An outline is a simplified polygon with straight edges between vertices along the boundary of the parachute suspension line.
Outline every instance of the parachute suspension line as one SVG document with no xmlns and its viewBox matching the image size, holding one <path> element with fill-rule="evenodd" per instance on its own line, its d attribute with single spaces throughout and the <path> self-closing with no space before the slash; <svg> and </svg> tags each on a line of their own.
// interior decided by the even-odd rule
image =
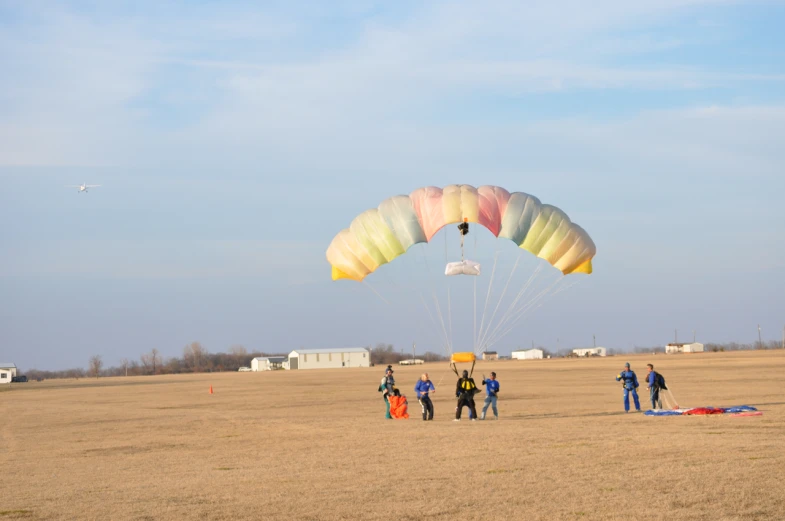
<svg viewBox="0 0 785 521">
<path fill-rule="evenodd" d="M 363 280 L 362 284 L 369 288 L 374 294 L 382 300 L 385 304 L 390 305 L 390 302 L 383 297 L 379 292 L 370 285 L 367 281 Z"/>
<path fill-rule="evenodd" d="M 577 279 L 570 284 L 566 286 L 563 286 L 557 289 L 551 296 L 553 296 L 557 295 L 562 292 L 567 290 L 578 284 L 584 279 L 581 278 L 579 279 L 575 278 Z"/>
<path fill-rule="evenodd" d="M 447 352 L 448 346 L 448 342 L 443 338 L 438 325 L 432 314 L 430 309 L 425 300 L 421 292 L 420 297 L 422 303 L 426 310 L 435 330 L 437 331 L 437 336 L 442 347 L 445 352 Z"/>
<path fill-rule="evenodd" d="M 531 310 L 539 308 L 545 302 L 540 302 L 553 295 L 549 295 L 549 294 L 553 288 L 559 284 L 565 277 L 561 277 L 553 282 L 552 284 L 540 292 L 521 309 L 517 313 L 517 314 L 511 317 L 512 322 L 509 325 L 504 331 L 492 337 L 489 342 L 489 345 L 493 345 L 516 328 L 524 316 Z"/>
<path fill-rule="evenodd" d="M 418 323 L 419 328 L 426 331 L 430 335 L 434 335 L 436 342 L 446 350 L 444 338 L 443 340 L 437 324 L 430 309 L 427 305 L 421 291 L 417 292 L 431 322 L 430 328 L 422 313 L 415 313 Z M 414 266 L 407 266 L 413 262 L 408 259 L 409 256 L 403 255 L 401 261 L 403 265 L 408 267 L 404 271 L 408 273 Z M 404 287 L 398 284 L 394 278 L 389 282 L 398 290 L 400 295 L 404 293 Z M 416 259 L 417 257 L 413 252 L 412 257 Z M 407 300 L 408 294 L 402 296 Z M 391 303 L 391 306 L 395 307 L 394 303 Z M 402 327 L 405 324 L 401 323 Z"/>
<path fill-rule="evenodd" d="M 423 249 L 420 249 L 421 257 L 425 266 L 427 275 L 431 288 L 431 293 L 435 303 L 435 312 L 439 318 L 439 323 L 438 325 L 433 318 L 434 327 L 439 333 L 437 336 L 441 339 L 443 334 L 443 347 L 446 355 L 449 356 L 451 353 L 451 349 L 449 339 L 446 332 L 444 321 L 436 294 L 436 286 L 433 278 L 431 275 L 431 269 Z M 430 310 L 426 304 L 421 292 L 421 298 L 426 309 Z M 446 235 L 445 233 L 445 258 L 446 256 Z M 441 325 L 441 329 L 439 329 L 439 325 Z"/>
<path fill-rule="evenodd" d="M 451 367 L 447 369 L 446 369 L 442 372 L 441 376 L 437 384 L 436 385 L 437 389 L 440 386 L 443 380 L 445 375 L 448 374 Z"/>
<path fill-rule="evenodd" d="M 537 267 L 529 277 L 527 281 L 513 300 L 510 305 L 501 318 L 498 324 L 491 334 L 492 336 L 496 332 L 501 325 L 505 323 L 509 316 L 536 278 L 542 268 L 542 265 L 538 265 Z"/>
<path fill-rule="evenodd" d="M 452 351 L 452 343 L 453 335 L 452 331 L 451 308 L 451 289 L 448 281 L 447 291 L 448 307 L 449 334 L 449 345 Z"/>
<path fill-rule="evenodd" d="M 517 306 L 507 318 L 505 322 L 498 325 L 489 339 L 489 343 L 494 344 L 516 327 L 524 315 L 533 309 L 540 307 L 541 303 L 535 307 L 551 290 L 555 286 L 563 279 L 557 279 L 557 280 L 521 305 Z M 502 326 L 506 328 L 500 333 Z"/>
<path fill-rule="evenodd" d="M 439 304 L 438 298 L 435 292 L 431 294 L 434 300 L 437 313 L 440 320 L 442 331 L 445 337 L 446 343 L 448 350 L 448 356 L 452 351 L 452 347 L 449 340 L 449 336 L 447 332 L 443 315 L 441 311 L 441 308 Z"/>
<path fill-rule="evenodd" d="M 484 326 L 485 317 L 492 287 L 496 269 L 498 258 L 499 253 L 497 249 L 494 256 L 494 265 L 492 271 L 491 277 L 489 283 L 485 303 L 481 320 L 480 327 L 479 331 L 482 331 Z"/>
<path fill-rule="evenodd" d="M 501 304 L 515 272 L 517 268 L 522 257 L 520 255 L 516 257 L 516 261 L 511 271 L 507 281 L 499 298 L 489 321 L 484 334 L 481 330 L 481 339 L 484 339 L 488 331 L 493 323 L 495 317 Z"/>
<path fill-rule="evenodd" d="M 519 303 L 537 278 L 542 269 L 541 263 L 533 272 L 510 304 L 505 312 L 500 319 L 499 322 L 491 333 L 489 339 L 493 337 L 500 328 L 508 321 L 518 308 Z"/>
<path fill-rule="evenodd" d="M 474 277 L 473 280 L 473 352 L 477 352 L 478 339 L 477 334 L 477 277 Z"/>
</svg>

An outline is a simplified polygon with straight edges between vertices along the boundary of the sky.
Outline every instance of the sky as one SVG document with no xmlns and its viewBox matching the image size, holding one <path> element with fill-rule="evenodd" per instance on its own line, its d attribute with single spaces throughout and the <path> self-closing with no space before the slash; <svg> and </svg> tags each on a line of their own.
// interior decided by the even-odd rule
<svg viewBox="0 0 785 521">
<path fill-rule="evenodd" d="M 583 1 L 428 2 L 353 0 L 329 2 L 121 2 L 0 0 L 0 331 L 0 360 L 27 369 L 86 368 L 89 356 L 99 353 L 107 366 L 157 348 L 166 356 L 181 356 L 184 345 L 197 340 L 213 353 L 236 345 L 267 352 L 389 343 L 407 351 L 470 350 L 478 346 L 475 322 L 504 317 L 510 299 L 539 267 L 536 260 L 475 227 L 467 238 L 468 253 L 484 266 L 480 278 L 446 279 L 443 265 L 460 257 L 457 232 L 450 227 L 368 278 L 366 284 L 332 280 L 324 252 L 335 234 L 361 212 L 389 197 L 429 185 L 488 184 L 531 194 L 561 208 L 590 234 L 598 247 L 593 271 L 537 306 L 492 347 L 502 353 L 532 344 L 552 349 L 600 345 L 621 351 L 680 340 L 752 342 L 781 339 L 785 322 L 785 30 L 785 1 L 719 0 L 595 1 L 589 9 Z M 102 185 L 85 195 L 65 186 L 83 183 Z M 445 327 L 434 317 L 438 300 Z M 540 282 L 555 274 L 542 268 Z"/>
</svg>

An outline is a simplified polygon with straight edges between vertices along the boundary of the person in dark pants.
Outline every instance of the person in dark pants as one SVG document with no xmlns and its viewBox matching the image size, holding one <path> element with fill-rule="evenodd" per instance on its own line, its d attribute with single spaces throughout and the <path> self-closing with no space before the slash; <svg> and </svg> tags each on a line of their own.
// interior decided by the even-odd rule
<svg viewBox="0 0 785 521">
<path fill-rule="evenodd" d="M 390 407 L 389 396 L 393 396 L 395 389 L 395 383 L 392 369 L 389 365 L 386 370 L 385 374 L 380 383 L 380 390 L 383 394 L 383 398 L 386 405 L 386 410 L 385 419 L 392 419 L 392 416 L 390 412 Z"/>
<path fill-rule="evenodd" d="M 456 396 L 458 399 L 455 421 L 460 421 L 461 414 L 463 406 L 469 406 L 471 421 L 477 421 L 477 414 L 474 399 L 474 395 L 477 391 L 477 387 L 473 379 L 469 375 L 467 370 L 464 370 L 461 378 L 457 381 L 456 390 Z"/>
<path fill-rule="evenodd" d="M 417 392 L 418 399 L 421 405 L 423 420 L 426 421 L 433 420 L 434 410 L 433 403 L 429 395 L 435 391 L 435 387 L 429 379 L 428 373 L 423 373 L 415 386 L 414 390 Z"/>
<path fill-rule="evenodd" d="M 629 394 L 632 394 L 636 410 L 640 413 L 640 404 L 637 389 L 639 386 L 638 380 L 635 372 L 630 369 L 630 364 L 626 363 L 622 372 L 617 375 L 616 381 L 623 381 L 623 390 L 625 412 L 629 412 L 630 409 Z"/>
<path fill-rule="evenodd" d="M 647 378 L 648 389 L 650 392 L 650 398 L 652 405 L 652 409 L 662 409 L 662 402 L 659 395 L 660 391 L 661 390 L 656 378 L 657 374 L 654 370 L 653 364 L 647 364 L 648 371 Z"/>
</svg>

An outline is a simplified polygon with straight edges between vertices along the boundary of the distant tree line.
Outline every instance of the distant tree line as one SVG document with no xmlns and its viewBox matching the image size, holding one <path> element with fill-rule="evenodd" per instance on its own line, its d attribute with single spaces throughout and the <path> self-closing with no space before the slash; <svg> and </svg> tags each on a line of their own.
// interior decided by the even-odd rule
<svg viewBox="0 0 785 521">
<path fill-rule="evenodd" d="M 158 349 L 154 348 L 139 356 L 138 360 L 123 358 L 118 366 L 105 367 L 101 355 L 94 355 L 89 358 L 87 369 L 76 368 L 53 371 L 31 369 L 25 372 L 29 379 L 79 378 L 121 376 L 135 376 L 232 371 L 236 371 L 241 367 L 250 367 L 252 358 L 271 356 L 287 356 L 257 351 L 248 351 L 245 347 L 238 345 L 230 347 L 228 352 L 210 353 L 200 342 L 193 342 L 183 347 L 182 357 L 164 357 Z M 411 358 L 411 353 L 405 354 L 395 350 L 393 345 L 381 343 L 369 350 L 372 364 L 396 364 L 402 360 Z M 444 361 L 448 358 L 431 352 L 416 355 L 427 362 Z"/>
<path fill-rule="evenodd" d="M 94 355 L 89 358 L 87 370 L 80 368 L 76 368 L 54 371 L 31 369 L 25 372 L 29 379 L 73 378 L 119 376 L 134 376 L 231 371 L 236 371 L 241 367 L 248 367 L 254 357 L 276 356 L 259 351 L 249 351 L 243 346 L 232 346 L 227 352 L 211 353 L 199 342 L 192 342 L 184 347 L 182 357 L 164 357 L 156 347 L 141 355 L 138 360 L 123 358 L 119 365 L 105 368 L 101 355 Z"/>
<path fill-rule="evenodd" d="M 372 364 L 377 365 L 397 364 L 402 360 L 407 360 L 412 358 L 412 352 L 406 352 L 396 351 L 392 344 L 379 343 L 374 347 L 370 349 L 370 360 Z M 426 352 L 421 354 L 416 353 L 416 358 L 428 362 L 447 361 L 448 357 L 431 352 Z"/>
</svg>

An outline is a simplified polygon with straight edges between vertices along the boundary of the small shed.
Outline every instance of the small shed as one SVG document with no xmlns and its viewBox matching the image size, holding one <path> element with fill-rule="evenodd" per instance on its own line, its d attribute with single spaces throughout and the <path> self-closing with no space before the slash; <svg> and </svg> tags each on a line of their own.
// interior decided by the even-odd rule
<svg viewBox="0 0 785 521">
<path fill-rule="evenodd" d="M 486 351 L 482 353 L 482 360 L 498 360 L 498 353 L 495 351 Z"/>
<path fill-rule="evenodd" d="M 17 369 L 14 363 L 0 363 L 0 384 L 10 384 L 17 373 Z"/>
<path fill-rule="evenodd" d="M 256 357 L 251 360 L 251 371 L 265 371 L 281 369 L 285 360 L 287 360 L 287 356 L 273 356 L 269 357 Z"/>
<path fill-rule="evenodd" d="M 293 351 L 288 355 L 288 359 L 284 366 L 291 370 L 304 369 L 318 369 L 333 368 L 356 367 L 370 367 L 370 351 L 365 348 L 357 347 L 355 348 L 313 349 L 298 349 Z"/>
</svg>

